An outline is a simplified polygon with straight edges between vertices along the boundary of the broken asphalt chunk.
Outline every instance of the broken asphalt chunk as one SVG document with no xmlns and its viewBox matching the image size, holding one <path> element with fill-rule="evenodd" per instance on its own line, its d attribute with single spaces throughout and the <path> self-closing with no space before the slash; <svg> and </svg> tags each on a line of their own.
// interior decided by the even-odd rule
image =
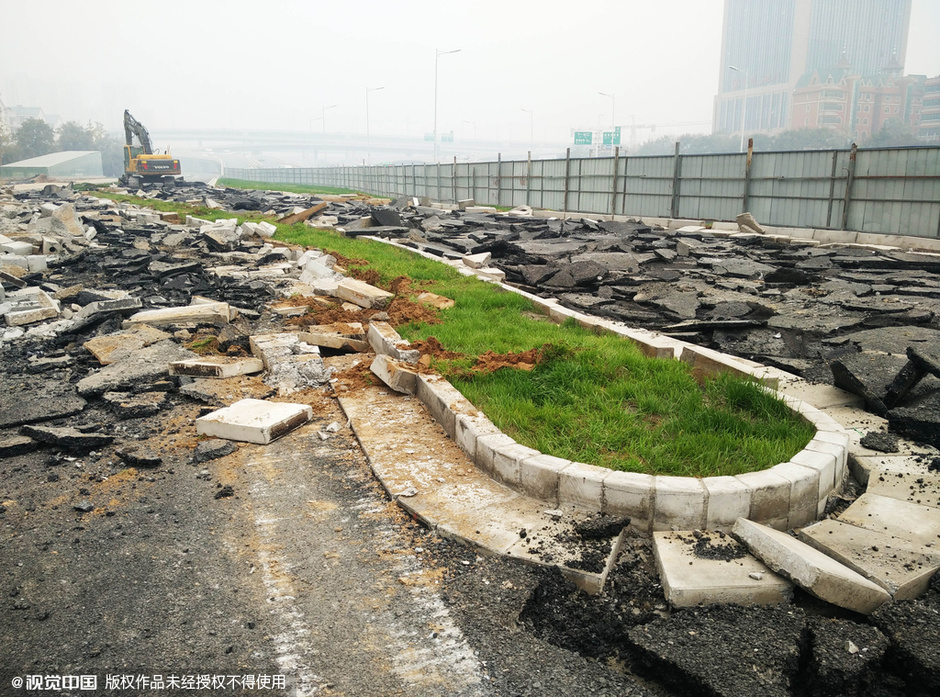
<svg viewBox="0 0 940 697">
<path fill-rule="evenodd" d="M 114 439 L 113 435 L 98 433 L 84 433 L 72 427 L 57 427 L 25 425 L 19 430 L 22 434 L 38 442 L 52 445 L 68 452 L 79 453 L 85 453 L 110 444 Z"/>
</svg>

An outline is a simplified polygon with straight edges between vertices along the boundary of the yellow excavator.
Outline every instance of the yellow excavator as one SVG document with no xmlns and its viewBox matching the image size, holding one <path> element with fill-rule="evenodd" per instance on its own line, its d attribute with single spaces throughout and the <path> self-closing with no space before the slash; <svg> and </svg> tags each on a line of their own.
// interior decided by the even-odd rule
<svg viewBox="0 0 940 697">
<path fill-rule="evenodd" d="M 164 154 L 154 153 L 148 130 L 125 109 L 124 116 L 125 144 L 124 149 L 124 174 L 119 180 L 122 185 L 138 189 L 144 182 L 169 182 L 181 174 L 180 161 L 171 156 L 167 150 Z M 136 136 L 138 145 L 133 144 Z"/>
</svg>

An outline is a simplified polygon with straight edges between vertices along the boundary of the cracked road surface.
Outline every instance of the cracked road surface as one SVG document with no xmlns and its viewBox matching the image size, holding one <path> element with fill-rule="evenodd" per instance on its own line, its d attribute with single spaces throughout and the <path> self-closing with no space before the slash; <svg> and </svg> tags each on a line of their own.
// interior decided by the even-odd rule
<svg viewBox="0 0 940 697">
<path fill-rule="evenodd" d="M 146 689 L 160 675 L 167 686 L 171 676 L 284 676 L 285 688 L 222 691 L 227 694 L 316 695 L 390 695 L 645 694 L 633 678 L 536 639 L 519 629 L 518 616 L 537 581 L 533 568 L 480 556 L 473 550 L 441 539 L 411 520 L 381 491 L 348 427 L 324 440 L 318 434 L 330 422 L 346 423 L 337 403 L 324 389 L 302 394 L 315 411 L 314 421 L 268 446 L 241 444 L 233 455 L 196 465 L 190 461 L 200 407 L 184 402 L 138 426 L 141 443 L 160 451 L 164 464 L 154 469 L 126 468 L 108 449 L 62 460 L 42 450 L 0 460 L 0 494 L 6 511 L 0 517 L 0 588 L 5 628 L 0 634 L 0 695 L 30 695 L 13 687 L 24 676 L 96 675 L 100 694 L 200 694 L 200 690 Z M 93 509 L 82 514 L 73 506 L 89 503 Z"/>
</svg>

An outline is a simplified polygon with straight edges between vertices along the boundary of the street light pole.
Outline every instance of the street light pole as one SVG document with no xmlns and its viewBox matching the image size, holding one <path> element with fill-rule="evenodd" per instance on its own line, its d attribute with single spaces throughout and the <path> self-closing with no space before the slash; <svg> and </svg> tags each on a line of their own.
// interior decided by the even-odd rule
<svg viewBox="0 0 940 697">
<path fill-rule="evenodd" d="M 534 119 L 533 110 L 523 108 L 522 111 L 529 113 L 530 127 L 530 154 L 534 147 Z"/>
<path fill-rule="evenodd" d="M 435 68 L 434 91 L 434 111 L 433 144 L 433 159 L 436 164 L 438 157 L 437 119 L 438 113 L 438 65 L 440 56 L 460 52 L 461 48 L 447 51 L 443 51 L 439 49 L 435 49 Z"/>
<path fill-rule="evenodd" d="M 611 99 L 611 128 L 613 132 L 616 124 L 615 111 L 615 94 L 611 93 L 598 92 L 599 95 L 607 97 Z"/>
<path fill-rule="evenodd" d="M 339 106 L 335 104 L 328 106 L 323 106 L 321 110 L 321 119 L 322 131 L 325 136 L 326 131 L 325 112 L 329 109 Z"/>
<path fill-rule="evenodd" d="M 744 152 L 745 130 L 746 126 L 745 122 L 746 118 L 748 83 L 748 75 L 747 71 L 732 65 L 728 65 L 729 69 L 743 74 L 744 78 L 744 84 L 742 104 L 741 123 L 741 131 L 739 149 L 740 152 Z"/>
<path fill-rule="evenodd" d="M 384 89 L 384 86 L 371 88 L 366 87 L 366 119 L 367 141 L 367 159 L 371 164 L 371 140 L 370 131 L 369 108 L 369 93 L 372 91 L 376 91 Z"/>
</svg>

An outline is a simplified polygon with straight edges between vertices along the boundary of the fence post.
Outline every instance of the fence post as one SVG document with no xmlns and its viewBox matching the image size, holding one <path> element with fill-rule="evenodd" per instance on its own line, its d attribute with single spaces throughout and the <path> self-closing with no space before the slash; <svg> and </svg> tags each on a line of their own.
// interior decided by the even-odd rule
<svg viewBox="0 0 940 697">
<path fill-rule="evenodd" d="M 619 164 L 619 146 L 616 146 L 614 154 L 612 184 L 612 191 L 610 209 L 611 219 L 613 220 L 615 214 L 616 208 L 617 183 Z"/>
<path fill-rule="evenodd" d="M 566 161 L 565 170 L 564 189 L 563 206 L 562 208 L 563 212 L 567 212 L 568 208 L 569 187 L 570 167 L 570 146 L 566 150 Z"/>
<path fill-rule="evenodd" d="M 501 153 L 498 153 L 497 158 L 497 174 L 496 178 L 497 190 L 496 206 L 501 205 L 501 168 Z"/>
<path fill-rule="evenodd" d="M 679 218 L 679 194 L 680 172 L 680 142 L 676 141 L 675 147 L 673 181 L 672 202 L 671 203 L 670 216 L 673 220 Z"/>
<path fill-rule="evenodd" d="M 747 212 L 749 209 L 749 189 L 750 183 L 753 152 L 753 138 L 748 138 L 748 147 L 746 156 L 744 182 L 743 201 L 743 205 L 742 212 Z"/>
<path fill-rule="evenodd" d="M 851 200 L 851 191 L 855 175 L 857 148 L 856 144 L 852 143 L 850 151 L 843 211 L 841 230 L 847 230 L 849 207 Z"/>
<path fill-rule="evenodd" d="M 627 175 L 629 164 L 629 156 L 624 156 L 624 184 L 621 199 L 621 215 L 625 215 L 625 210 L 627 191 L 627 183 L 628 179 Z"/>
<path fill-rule="evenodd" d="M 456 206 L 458 200 L 457 195 L 457 156 L 455 155 L 453 159 L 452 186 L 453 202 Z"/>
<path fill-rule="evenodd" d="M 531 205 L 530 197 L 531 189 L 532 167 L 532 153 L 530 149 L 528 152 L 527 168 L 526 185 L 526 197 L 525 202 L 527 206 Z"/>
</svg>

